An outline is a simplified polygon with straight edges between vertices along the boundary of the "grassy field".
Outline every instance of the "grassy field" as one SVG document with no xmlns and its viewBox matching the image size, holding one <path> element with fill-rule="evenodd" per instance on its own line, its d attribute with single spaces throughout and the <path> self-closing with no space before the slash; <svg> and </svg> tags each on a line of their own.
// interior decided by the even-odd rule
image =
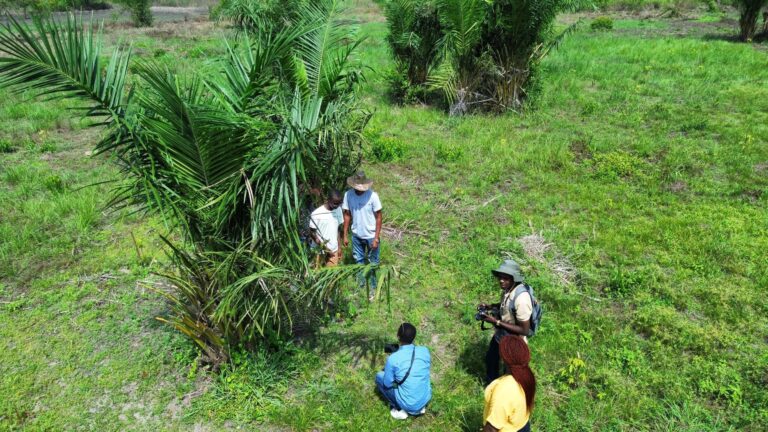
<svg viewBox="0 0 768 432">
<path fill-rule="evenodd" d="M 216 376 L 198 368 L 194 346 L 153 319 L 167 308 L 155 291 L 166 262 L 158 237 L 167 227 L 136 214 L 104 212 L 115 171 L 108 158 L 89 156 L 99 133 L 72 116 L 71 104 L 31 101 L 23 95 L 0 93 L 0 389 L 0 430 L 264 430 L 384 431 L 395 430 L 477 431 L 482 412 L 482 360 L 489 334 L 481 332 L 473 319 L 474 305 L 500 295 L 489 272 L 504 256 L 519 259 L 545 306 L 542 330 L 530 343 L 539 387 L 533 421 L 534 430 L 761 431 L 768 422 L 768 89 L 768 53 L 765 45 L 734 44 L 725 39 L 737 31 L 732 17 L 685 20 L 618 19 L 613 32 L 592 32 L 586 24 L 544 62 L 536 108 L 523 115 L 453 118 L 430 107 L 393 105 L 387 97 L 386 71 L 391 65 L 384 41 L 386 28 L 378 8 L 367 0 L 350 0 L 349 18 L 368 36 L 360 59 L 369 69 L 363 97 L 375 113 L 368 132 L 371 147 L 364 167 L 382 198 L 388 235 L 383 242 L 383 262 L 397 267 L 401 276 L 391 284 L 392 301 L 367 305 L 361 293 L 349 290 L 349 306 L 312 337 L 300 338 L 277 353 L 260 352 L 235 356 L 234 364 Z M 383 347 L 404 319 L 418 325 L 417 341 L 433 350 L 434 397 L 426 416 L 399 423 L 390 419 L 385 405 L 374 396 L 373 375 L 384 363 Z M 131 41 L 138 55 L 192 73 L 223 52 L 222 38 L 230 31 L 207 22 L 187 22 L 140 30 L 107 27 L 108 42 Z M 395 154 L 395 160 L 376 161 L 381 154 Z"/>
</svg>

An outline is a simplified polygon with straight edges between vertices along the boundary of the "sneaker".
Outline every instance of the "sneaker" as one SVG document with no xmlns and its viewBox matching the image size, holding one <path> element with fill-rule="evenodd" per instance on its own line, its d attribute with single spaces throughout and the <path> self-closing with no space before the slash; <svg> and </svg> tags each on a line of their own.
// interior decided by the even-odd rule
<svg viewBox="0 0 768 432">
<path fill-rule="evenodd" d="M 426 407 L 424 407 L 420 410 L 419 414 L 421 415 L 424 415 L 426 411 Z"/>
<path fill-rule="evenodd" d="M 406 411 L 402 410 L 398 410 L 394 408 L 393 407 L 390 411 L 391 417 L 397 420 L 404 420 L 408 418 L 408 414 Z"/>
</svg>

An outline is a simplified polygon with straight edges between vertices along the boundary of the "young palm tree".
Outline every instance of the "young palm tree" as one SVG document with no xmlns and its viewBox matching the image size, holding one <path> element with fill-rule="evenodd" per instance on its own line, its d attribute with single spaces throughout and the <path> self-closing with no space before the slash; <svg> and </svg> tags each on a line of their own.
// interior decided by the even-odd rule
<svg viewBox="0 0 768 432">
<path fill-rule="evenodd" d="M 396 62 L 396 66 L 400 74 L 406 79 L 409 86 L 421 86 L 425 85 L 432 69 L 436 67 L 440 60 L 439 40 L 442 36 L 441 25 L 435 1 L 399 0 L 394 0 L 386 4 L 385 11 L 389 29 L 387 40 Z"/>
<path fill-rule="evenodd" d="M 302 10 L 302 20 L 290 28 L 277 31 L 258 31 L 227 48 L 227 56 L 219 60 L 220 74 L 204 78 L 179 76 L 156 63 L 141 61 L 133 69 L 136 75 L 129 78 L 130 48 L 116 47 L 107 65 L 102 64 L 101 43 L 92 26 L 71 15 L 66 21 L 39 20 L 30 26 L 10 18 L 0 29 L 0 86 L 34 91 L 49 98 L 72 98 L 82 102 L 85 113 L 108 131 L 96 146 L 97 152 L 114 154 L 126 180 L 116 191 L 111 206 L 137 206 L 166 219 L 181 232 L 185 245 L 176 245 L 165 239 L 177 272 L 170 275 L 176 292 L 164 293 L 172 302 L 174 314 L 163 319 L 194 340 L 205 353 L 205 359 L 217 366 L 228 358 L 230 345 L 250 345 L 287 334 L 297 310 L 315 310 L 333 295 L 340 281 L 360 270 L 354 266 L 330 271 L 310 268 L 311 257 L 302 243 L 300 215 L 310 189 L 342 184 L 342 179 L 354 170 L 359 159 L 362 131 L 371 115 L 358 106 L 354 89 L 361 73 L 351 65 L 355 35 L 337 23 L 338 3 L 334 0 L 323 0 Z"/>
<path fill-rule="evenodd" d="M 739 20 L 740 32 L 739 38 L 743 41 L 750 41 L 754 37 L 757 30 L 759 16 L 762 9 L 768 6 L 768 0 L 738 0 L 736 3 L 740 11 L 740 16 Z"/>
<path fill-rule="evenodd" d="M 451 115 L 463 114 L 473 109 L 482 108 L 499 112 L 519 109 L 524 101 L 538 62 L 576 26 L 573 26 L 553 39 L 550 32 L 557 13 L 577 7 L 579 0 L 434 0 L 439 22 L 438 26 L 418 27 L 414 7 L 409 0 L 393 0 L 388 7 L 387 19 L 390 27 L 389 43 L 398 64 L 417 64 L 424 59 L 436 59 L 435 64 L 429 67 L 427 80 L 431 88 L 442 90 Z M 433 56 L 424 55 L 431 52 L 428 43 L 438 52 Z"/>
</svg>

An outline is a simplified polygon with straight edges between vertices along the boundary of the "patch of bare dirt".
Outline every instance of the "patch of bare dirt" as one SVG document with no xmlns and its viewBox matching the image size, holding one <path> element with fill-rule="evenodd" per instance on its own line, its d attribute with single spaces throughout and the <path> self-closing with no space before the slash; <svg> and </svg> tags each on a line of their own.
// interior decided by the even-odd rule
<svg viewBox="0 0 768 432">
<path fill-rule="evenodd" d="M 570 151 L 573 153 L 575 161 L 579 163 L 585 160 L 592 159 L 593 156 L 589 148 L 589 140 L 580 138 L 572 141 L 569 146 Z"/>
<path fill-rule="evenodd" d="M 181 418 L 184 410 L 189 407 L 194 399 L 206 393 L 211 386 L 212 381 L 208 378 L 197 380 L 196 389 L 184 395 L 180 398 L 173 399 L 166 407 L 166 414 L 173 419 L 177 419 Z"/>
<path fill-rule="evenodd" d="M 768 172 L 768 161 L 766 162 L 762 162 L 754 165 L 753 168 L 754 171 L 759 174 L 764 174 Z"/>
<path fill-rule="evenodd" d="M 680 193 L 685 191 L 688 189 L 688 185 L 686 182 L 682 181 L 676 181 L 671 184 L 668 187 L 669 190 L 674 193 Z"/>
</svg>

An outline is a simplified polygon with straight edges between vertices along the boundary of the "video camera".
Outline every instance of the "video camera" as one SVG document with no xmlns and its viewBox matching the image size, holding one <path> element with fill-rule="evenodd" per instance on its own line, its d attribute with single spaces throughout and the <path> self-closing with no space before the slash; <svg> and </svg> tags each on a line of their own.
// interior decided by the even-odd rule
<svg viewBox="0 0 768 432">
<path fill-rule="evenodd" d="M 498 318 L 500 317 L 500 311 L 498 307 L 482 306 L 478 306 L 477 311 L 475 315 L 475 319 L 479 321 L 483 319 L 484 316 L 490 316 Z"/>
<path fill-rule="evenodd" d="M 399 344 L 395 343 L 384 344 L 384 352 L 387 354 L 391 354 L 399 350 Z"/>
</svg>

